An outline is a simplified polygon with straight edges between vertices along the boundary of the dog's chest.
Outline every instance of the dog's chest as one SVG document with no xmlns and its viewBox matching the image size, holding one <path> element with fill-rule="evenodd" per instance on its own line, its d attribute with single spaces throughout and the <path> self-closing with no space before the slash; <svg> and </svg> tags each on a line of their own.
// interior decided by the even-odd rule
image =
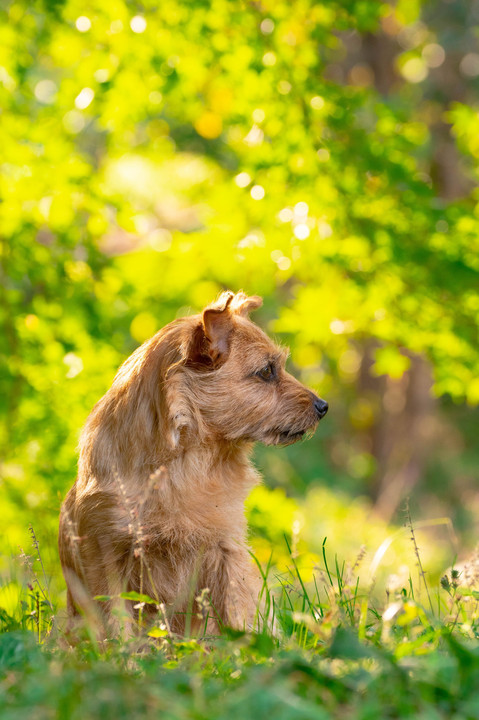
<svg viewBox="0 0 479 720">
<path fill-rule="evenodd" d="M 258 476 L 254 468 L 247 462 L 211 462 L 207 464 L 198 462 L 198 458 L 187 458 L 187 462 L 182 463 L 170 469 L 172 491 L 168 499 L 168 506 L 164 508 L 163 520 L 173 534 L 180 534 L 194 538 L 198 538 L 198 542 L 213 544 L 224 538 L 238 537 L 243 539 L 245 531 L 244 502 L 249 492 L 258 481 Z"/>
</svg>

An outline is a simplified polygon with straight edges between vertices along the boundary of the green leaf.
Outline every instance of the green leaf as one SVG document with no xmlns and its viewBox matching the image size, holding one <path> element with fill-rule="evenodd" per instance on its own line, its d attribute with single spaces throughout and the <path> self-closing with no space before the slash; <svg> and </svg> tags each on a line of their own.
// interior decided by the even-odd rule
<svg viewBox="0 0 479 720">
<path fill-rule="evenodd" d="M 160 638 L 167 637 L 168 635 L 168 630 L 157 627 L 154 627 L 149 630 L 148 635 L 149 636 L 153 638 Z"/>
<path fill-rule="evenodd" d="M 272 653 L 275 646 L 273 638 L 269 634 L 264 633 L 253 635 L 250 647 L 255 650 L 261 655 L 265 657 L 269 657 Z"/>
<path fill-rule="evenodd" d="M 127 592 L 123 592 L 118 596 L 122 599 L 145 603 L 150 604 L 154 604 L 154 605 L 158 604 L 158 601 L 151 598 L 150 596 L 132 591 Z"/>
</svg>

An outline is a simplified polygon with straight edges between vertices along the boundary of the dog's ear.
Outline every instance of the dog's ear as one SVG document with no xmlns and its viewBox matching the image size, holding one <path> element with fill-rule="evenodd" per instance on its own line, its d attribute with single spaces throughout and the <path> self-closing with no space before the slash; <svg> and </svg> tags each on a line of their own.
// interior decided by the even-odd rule
<svg viewBox="0 0 479 720">
<path fill-rule="evenodd" d="M 248 296 L 241 291 L 234 295 L 229 306 L 231 312 L 244 317 L 248 315 L 252 311 L 262 306 L 263 301 L 261 297 L 257 296 Z"/>
<path fill-rule="evenodd" d="M 221 294 L 216 302 L 208 306 L 203 312 L 202 316 L 204 333 L 209 342 L 209 353 L 215 366 L 221 364 L 227 357 L 229 350 L 229 339 L 234 326 L 232 316 L 237 315 L 245 317 L 253 310 L 262 305 L 262 298 L 255 296 L 248 297 L 242 291 L 235 294 L 230 291 L 226 291 Z"/>
<path fill-rule="evenodd" d="M 226 291 L 221 294 L 217 300 L 206 307 L 201 315 L 201 321 L 195 329 L 186 354 L 187 359 L 186 364 L 200 369 L 215 369 L 221 366 L 227 358 L 229 353 L 230 337 L 234 327 L 234 316 L 246 317 L 251 311 L 262 305 L 262 299 L 258 296 L 247 297 L 242 291 L 235 294 L 230 291 Z"/>
<path fill-rule="evenodd" d="M 229 340 L 233 327 L 230 306 L 235 294 L 228 291 L 221 294 L 216 302 L 209 305 L 202 313 L 202 327 L 207 343 L 208 354 L 215 368 L 225 361 L 229 352 Z"/>
<path fill-rule="evenodd" d="M 205 308 L 198 324 L 194 329 L 185 354 L 186 360 L 186 365 L 201 370 L 210 370 L 221 366 L 228 356 L 229 350 L 229 340 L 233 327 L 233 322 L 229 307 L 234 295 L 230 292 L 223 292 L 216 301 Z"/>
</svg>

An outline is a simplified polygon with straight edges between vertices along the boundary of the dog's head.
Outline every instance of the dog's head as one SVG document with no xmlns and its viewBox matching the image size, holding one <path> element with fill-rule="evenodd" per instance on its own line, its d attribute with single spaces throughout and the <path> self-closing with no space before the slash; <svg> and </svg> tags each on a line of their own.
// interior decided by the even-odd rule
<svg viewBox="0 0 479 720">
<path fill-rule="evenodd" d="M 299 440 L 308 432 L 312 432 L 328 410 L 328 404 L 307 388 L 285 370 L 286 350 L 274 344 L 262 330 L 249 319 L 249 313 L 262 305 L 262 299 L 257 296 L 248 297 L 243 293 L 223 292 L 217 301 L 206 307 L 200 315 L 183 319 L 180 359 L 167 370 L 163 387 L 168 408 L 170 445 L 178 445 L 183 434 L 193 433 L 205 440 L 216 438 L 228 441 L 254 440 L 269 444 L 287 445 Z"/>
</svg>

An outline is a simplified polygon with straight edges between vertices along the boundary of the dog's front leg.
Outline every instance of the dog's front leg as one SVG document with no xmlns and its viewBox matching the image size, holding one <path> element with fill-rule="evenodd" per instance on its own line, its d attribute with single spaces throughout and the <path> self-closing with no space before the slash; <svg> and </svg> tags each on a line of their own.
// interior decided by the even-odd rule
<svg viewBox="0 0 479 720">
<path fill-rule="evenodd" d="M 259 599 L 259 594 L 261 587 L 259 573 L 253 565 L 247 549 L 244 545 L 229 543 L 222 543 L 205 558 L 206 574 L 201 580 L 203 587 L 209 587 L 213 607 L 212 611 L 222 624 L 241 630 L 253 630 Z"/>
</svg>

